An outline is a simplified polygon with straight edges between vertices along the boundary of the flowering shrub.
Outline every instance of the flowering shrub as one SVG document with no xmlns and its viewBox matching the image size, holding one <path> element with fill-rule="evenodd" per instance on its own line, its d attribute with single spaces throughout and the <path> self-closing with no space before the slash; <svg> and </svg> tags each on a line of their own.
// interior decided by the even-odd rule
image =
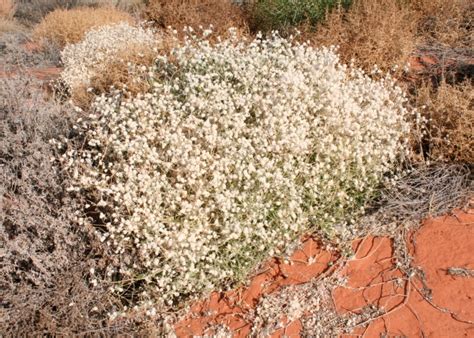
<svg viewBox="0 0 474 338">
<path fill-rule="evenodd" d="M 101 71 L 105 64 L 127 49 L 133 49 L 133 46 L 139 46 L 143 50 L 148 48 L 152 49 L 155 43 L 155 39 L 153 31 L 142 27 L 134 27 L 125 22 L 122 22 L 117 24 L 100 27 L 87 32 L 83 40 L 75 44 L 67 45 L 61 53 L 62 60 L 64 65 L 64 70 L 61 75 L 61 79 L 73 90 L 89 84 L 92 77 Z"/>
<path fill-rule="evenodd" d="M 123 275 L 147 282 L 156 293 L 159 301 L 169 305 L 178 299 L 220 286 L 225 282 L 238 280 L 267 255 L 283 253 L 286 246 L 305 230 L 343 220 L 345 212 L 360 208 L 373 192 L 383 174 L 389 171 L 407 147 L 401 139 L 409 130 L 403 94 L 390 80 L 374 81 L 360 71 L 340 64 L 333 48 L 313 49 L 303 44 L 294 44 L 275 35 L 264 41 L 260 36 L 250 43 L 229 38 L 213 45 L 204 38 L 191 37 L 173 51 L 171 57 L 158 56 L 154 67 L 149 69 L 151 88 L 148 93 L 125 100 L 119 91 L 115 95 L 98 97 L 94 104 L 95 112 L 88 121 L 82 122 L 80 128 L 85 138 L 84 148 L 66 151 L 63 158 L 76 182 L 72 190 L 88 193 L 96 219 L 106 230 L 102 237 L 124 257 Z"/>
</svg>

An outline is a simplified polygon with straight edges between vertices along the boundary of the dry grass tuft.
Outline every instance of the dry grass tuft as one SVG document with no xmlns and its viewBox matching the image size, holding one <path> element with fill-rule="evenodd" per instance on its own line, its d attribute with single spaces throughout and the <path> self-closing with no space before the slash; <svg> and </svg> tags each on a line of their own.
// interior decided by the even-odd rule
<svg viewBox="0 0 474 338">
<path fill-rule="evenodd" d="M 71 96 L 74 104 L 84 109 L 89 108 L 92 101 L 97 95 L 110 92 L 112 88 L 121 90 L 126 89 L 128 95 L 133 96 L 137 94 L 146 92 L 149 88 L 149 84 L 146 80 L 146 70 L 141 69 L 141 67 L 150 67 L 158 54 L 151 48 L 139 45 L 131 45 L 125 50 L 120 51 L 115 57 L 105 61 L 92 79 L 89 85 L 76 88 L 72 91 Z M 155 46 L 158 48 L 162 46 Z"/>
<path fill-rule="evenodd" d="M 135 68 L 143 66 L 151 66 L 157 54 L 152 49 L 136 45 L 132 46 L 128 49 L 120 52 L 117 56 L 117 58 L 106 63 L 103 68 L 103 72 L 93 77 L 91 83 L 93 88 L 101 92 L 105 92 L 112 86 L 120 90 L 126 88 L 130 94 L 135 94 L 146 91 L 149 87 L 148 82 L 136 80 L 136 76 L 133 76 L 132 71 L 127 65 L 130 64 Z M 132 81 L 134 77 L 136 81 Z"/>
<path fill-rule="evenodd" d="M 16 10 L 16 6 L 13 0 L 0 0 L 0 33 L 20 31 L 22 30 L 21 26 L 14 20 L 14 15 Z"/>
<path fill-rule="evenodd" d="M 427 217 L 435 217 L 448 213 L 455 208 L 466 204 L 469 198 L 473 193 L 474 186 L 472 183 L 472 169 L 466 165 L 437 163 L 429 166 L 421 165 L 413 168 L 410 172 L 382 190 L 379 202 L 381 209 L 379 212 L 387 219 L 395 219 L 399 221 L 420 220 Z"/>
<path fill-rule="evenodd" d="M 0 33 L 15 32 L 19 32 L 23 30 L 23 28 L 14 20 L 8 19 L 1 17 L 0 18 Z"/>
<path fill-rule="evenodd" d="M 465 48 L 472 49 L 474 42 L 474 35 L 472 32 L 474 17 L 474 3 L 469 0 L 453 0 L 449 1 L 441 0 L 415 0 L 411 2 L 412 9 L 420 15 L 417 21 L 417 34 L 420 38 L 421 43 L 427 45 L 437 45 L 448 46 L 454 48 Z"/>
<path fill-rule="evenodd" d="M 127 13 L 111 7 L 103 8 L 90 8 L 84 7 L 68 10 L 58 9 L 48 14 L 38 26 L 34 29 L 33 36 L 39 40 L 48 40 L 53 42 L 60 46 L 64 47 L 66 44 L 79 42 L 84 37 L 85 33 L 93 28 L 97 27 L 125 21 L 133 24 L 134 19 Z"/>
<path fill-rule="evenodd" d="M 150 0 L 145 12 L 145 17 L 154 22 L 156 26 L 163 28 L 171 26 L 181 32 L 185 26 L 190 26 L 195 30 L 199 31 L 201 26 L 205 29 L 212 25 L 214 26 L 214 31 L 215 35 L 225 36 L 229 28 L 234 27 L 238 28 L 239 32 L 243 34 L 247 32 L 247 27 L 244 12 L 242 8 L 232 3 L 231 0 Z"/>
<path fill-rule="evenodd" d="M 0 0 L 0 18 L 8 19 L 12 19 L 14 15 L 16 8 L 16 6 L 13 0 Z"/>
<path fill-rule="evenodd" d="M 346 63 L 354 58 L 361 67 L 369 71 L 376 63 L 382 70 L 388 70 L 395 65 L 404 65 L 408 60 L 410 53 L 419 45 L 431 46 L 439 44 L 458 48 L 472 48 L 474 36 L 472 32 L 472 22 L 474 15 L 474 6 L 467 0 L 456 0 L 447 2 L 443 0 L 417 0 L 408 2 L 404 1 L 380 0 L 355 0 L 348 10 L 339 7 L 328 13 L 325 21 L 316 27 L 306 25 L 301 27 L 304 39 L 308 39 L 316 45 L 339 45 L 342 58 Z"/>
<path fill-rule="evenodd" d="M 425 150 L 431 158 L 440 160 L 457 161 L 474 164 L 474 93 L 472 83 L 467 81 L 460 84 L 450 85 L 443 81 L 439 86 L 435 87 L 430 83 L 421 85 L 416 92 L 416 100 L 418 106 L 426 105 L 426 109 L 424 110 L 425 116 L 429 119 L 428 128 L 428 135 L 426 141 Z"/>
<path fill-rule="evenodd" d="M 326 21 L 314 28 L 302 26 L 303 38 L 308 39 L 315 45 L 340 45 L 339 53 L 345 62 L 355 59 L 357 64 L 368 71 L 375 65 L 385 71 L 390 69 L 396 64 L 401 65 L 407 60 L 416 43 L 415 35 L 417 26 L 413 11 L 407 6 L 392 0 L 359 0 L 354 2 L 347 11 L 342 8 L 333 9 L 327 16 Z"/>
</svg>

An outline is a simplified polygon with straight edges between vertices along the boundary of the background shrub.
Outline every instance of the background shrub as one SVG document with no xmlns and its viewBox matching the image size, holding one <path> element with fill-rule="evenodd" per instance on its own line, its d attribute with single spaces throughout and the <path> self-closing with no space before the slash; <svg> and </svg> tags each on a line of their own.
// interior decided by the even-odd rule
<svg viewBox="0 0 474 338">
<path fill-rule="evenodd" d="M 84 7 L 82 8 L 75 8 L 70 10 L 58 9 L 48 14 L 35 28 L 33 34 L 36 39 L 48 40 L 62 47 L 67 44 L 76 43 L 82 40 L 86 32 L 94 28 L 121 22 L 126 22 L 131 23 L 135 20 L 127 13 L 111 7 L 105 8 L 90 8 Z"/>
<path fill-rule="evenodd" d="M 57 9 L 72 9 L 78 7 L 89 7 L 93 8 L 104 7 L 112 7 L 132 13 L 139 11 L 144 6 L 144 1 L 140 0 L 17 0 L 17 7 L 15 15 L 23 24 L 30 25 L 37 24 L 49 13 Z"/>
<path fill-rule="evenodd" d="M 472 25 L 474 14 L 474 4 L 468 0 L 455 0 L 448 2 L 441 0 L 415 0 L 410 2 L 411 9 L 417 12 L 419 17 L 417 21 L 417 35 L 422 45 L 431 46 L 441 45 L 442 47 L 463 48 L 472 51 L 472 46 L 474 43 L 474 36 L 472 33 Z"/>
<path fill-rule="evenodd" d="M 155 37 L 153 31 L 139 27 L 135 27 L 123 22 L 118 24 L 94 29 L 86 33 L 84 40 L 76 44 L 71 44 L 65 47 L 61 54 L 64 70 L 61 74 L 61 79 L 71 91 L 74 102 L 81 106 L 87 106 L 93 95 L 107 92 L 112 85 L 122 90 L 125 85 L 134 93 L 145 89 L 143 81 L 132 81 L 133 74 L 140 72 L 140 66 L 151 66 L 157 50 L 163 45 Z"/>
<path fill-rule="evenodd" d="M 52 66 L 59 67 L 61 63 L 60 56 L 60 50 L 54 44 L 48 43 L 44 43 L 41 49 L 32 51 L 25 48 L 25 44 L 31 41 L 28 33 L 21 29 L 20 31 L 6 32 L 0 38 L 2 61 L 1 67 L 10 68 L 19 66 L 22 67 L 50 67 Z"/>
<path fill-rule="evenodd" d="M 246 32 L 246 26 L 245 15 L 241 7 L 236 5 L 230 0 L 150 0 L 145 10 L 145 18 L 154 22 L 157 27 L 164 28 L 171 26 L 176 29 L 181 33 L 183 28 L 186 26 L 192 27 L 196 31 L 200 30 L 201 25 L 205 30 L 212 24 L 215 35 L 226 35 L 231 27 L 238 28 L 241 33 Z"/>
<path fill-rule="evenodd" d="M 0 0 L 0 33 L 8 32 L 17 31 L 21 30 L 20 26 L 13 20 L 14 12 L 15 14 L 16 7 L 13 0 Z"/>
<path fill-rule="evenodd" d="M 104 314 L 107 302 L 112 301 L 103 285 L 91 289 L 88 279 L 90 268 L 107 261 L 91 227 L 79 226 L 74 220 L 80 199 L 71 200 L 66 192 L 68 178 L 54 166 L 52 160 L 57 154 L 58 148 L 49 143 L 50 139 L 69 135 L 72 122 L 77 118 L 70 108 L 60 106 L 46 99 L 41 89 L 41 83 L 23 74 L 7 79 L 0 79 L 0 225 L 0 293 L 0 332 L 5 335 L 20 335 L 54 333 L 71 334 L 79 330 L 98 329 L 102 327 L 97 315 Z M 98 306 L 98 312 L 91 315 L 90 308 Z"/>
<path fill-rule="evenodd" d="M 286 245 L 312 226 L 325 228 L 337 221 L 344 221 L 348 210 L 357 214 L 372 195 L 382 175 L 391 169 L 404 146 L 400 138 L 408 132 L 407 112 L 403 106 L 404 98 L 399 88 L 393 87 L 389 80 L 377 83 L 356 70 L 350 70 L 338 63 L 338 58 L 331 49 L 316 50 L 275 37 L 269 41 L 258 39 L 248 45 L 230 39 L 214 45 L 194 37 L 167 56 L 158 56 L 156 66 L 150 70 L 150 92 L 127 100 L 118 92 L 109 97 L 101 96 L 94 104 L 95 114 L 79 127 L 86 137 L 84 149 L 69 152 L 62 158 L 76 182 L 71 189 L 87 196 L 96 209 L 89 220 L 108 229 L 104 237 L 124 259 L 121 272 L 127 280 L 148 284 L 147 292 L 155 294 L 159 305 L 173 305 L 177 301 L 220 286 L 227 281 L 241 281 L 252 267 L 269 254 L 282 253 Z"/>
<path fill-rule="evenodd" d="M 251 27 L 253 31 L 265 31 L 278 30 L 282 32 L 287 31 L 290 27 L 294 27 L 302 23 L 313 26 L 323 20 L 329 10 L 337 5 L 341 5 L 348 8 L 352 0 L 301 0 L 297 1 L 287 0 L 256 0 L 251 2 L 248 9 Z"/>
<path fill-rule="evenodd" d="M 79 0 L 18 0 L 15 15 L 21 22 L 27 25 L 37 24 L 49 13 L 57 9 L 71 9 L 79 4 Z"/>
<path fill-rule="evenodd" d="M 328 45 L 338 45 L 340 54 L 344 62 L 349 62 L 352 58 L 360 66 L 370 71 L 375 64 L 385 71 L 389 70 L 395 65 L 403 66 L 408 60 L 411 53 L 419 46 L 437 46 L 467 49 L 473 38 L 469 30 L 474 7 L 469 1 L 457 0 L 449 3 L 441 0 L 431 1 L 427 0 L 405 1 L 377 0 L 355 0 L 347 10 L 339 8 L 329 12 L 325 20 L 314 29 L 313 25 L 305 23 L 298 28 L 303 32 L 302 39 L 311 41 L 315 46 Z"/>
<path fill-rule="evenodd" d="M 449 2 L 438 0 L 395 1 L 387 0 L 355 0 L 348 10 L 335 9 L 328 14 L 324 22 L 315 28 L 305 23 L 298 28 L 302 31 L 301 40 L 309 40 L 313 46 L 338 45 L 341 58 L 346 63 L 352 62 L 370 72 L 376 64 L 382 71 L 390 71 L 394 66 L 398 66 L 394 74 L 400 81 L 400 85 L 406 87 L 412 104 L 419 107 L 427 104 L 426 118 L 432 118 L 431 131 L 432 137 L 424 140 L 425 155 L 438 159 L 443 158 L 463 162 L 467 161 L 472 163 L 472 156 L 466 147 L 469 143 L 462 134 L 470 132 L 471 123 L 461 116 L 470 117 L 470 106 L 465 99 L 469 88 L 472 92 L 472 67 L 469 63 L 473 56 L 472 52 L 473 36 L 471 31 L 474 6 L 470 1 L 460 0 Z M 427 55 L 429 61 L 437 60 L 435 64 L 430 64 L 420 71 L 406 67 L 413 57 Z M 456 133 L 458 123 L 465 124 L 467 128 Z M 451 134 L 449 143 L 444 136 Z M 440 82 L 444 82 L 439 90 L 437 88 Z M 456 82 L 471 79 L 461 84 Z M 460 101 L 452 100 L 458 96 Z"/>
<path fill-rule="evenodd" d="M 9 19 L 13 18 L 13 17 L 15 10 L 16 7 L 13 0 L 1 0 L 0 3 L 0 17 L 3 18 L 9 18 Z"/>
<path fill-rule="evenodd" d="M 421 85 L 417 90 L 416 94 L 417 104 L 426 106 L 424 113 L 429 120 L 428 129 L 429 132 L 428 137 L 425 141 L 426 151 L 429 157 L 433 159 L 464 162 L 474 164 L 474 92 L 470 80 L 463 83 L 455 85 L 450 85 L 444 82 L 435 87 L 430 84 Z"/>
<path fill-rule="evenodd" d="M 311 26 L 305 25 L 300 27 L 303 32 L 303 39 L 309 39 L 315 46 L 328 45 L 336 45 L 343 61 L 349 63 L 352 59 L 359 66 L 368 71 L 376 65 L 385 72 L 389 70 L 395 65 L 399 65 L 401 69 L 407 61 L 410 54 L 416 46 L 417 14 L 401 1 L 383 0 L 356 0 L 348 10 L 338 9 L 329 13 L 325 21 L 315 29 Z"/>
</svg>

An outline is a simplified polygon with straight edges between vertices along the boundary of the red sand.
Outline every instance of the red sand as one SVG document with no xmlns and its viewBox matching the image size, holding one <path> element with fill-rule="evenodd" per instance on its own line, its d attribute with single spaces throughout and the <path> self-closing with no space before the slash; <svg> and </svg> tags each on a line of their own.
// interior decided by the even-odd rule
<svg viewBox="0 0 474 338">
<path fill-rule="evenodd" d="M 4 65 L 0 64 L 0 78 L 5 78 L 12 77 L 20 73 L 21 74 L 25 73 L 39 80 L 44 82 L 48 82 L 57 79 L 63 68 L 57 67 L 35 67 L 27 68 L 15 67 L 12 69 L 5 70 Z M 22 45 L 21 45 L 24 49 L 26 51 L 35 53 L 41 51 L 41 45 L 37 43 L 32 42 L 28 42 Z"/>
<path fill-rule="evenodd" d="M 365 329 L 358 330 L 359 335 L 365 331 L 365 337 L 380 337 L 381 332 L 392 336 L 423 337 L 465 337 L 474 336 L 474 277 L 450 276 L 448 269 L 455 266 L 474 270 L 474 213 L 455 212 L 454 216 L 446 216 L 428 220 L 414 236 L 414 245 L 410 245 L 414 257 L 413 266 L 421 268 L 425 275 L 425 292 L 423 292 L 423 282 L 417 277 L 405 282 L 397 289 L 393 282 L 386 282 L 377 287 L 367 289 L 365 301 L 362 295 L 363 291 L 335 290 L 339 294 L 337 306 L 351 309 L 380 302 L 387 305 L 387 310 L 392 312 L 373 322 Z M 355 266 L 361 262 L 349 263 L 354 269 L 349 273 L 349 285 L 357 287 L 364 287 L 368 285 L 368 272 L 376 266 L 375 256 L 380 258 L 379 268 L 374 268 L 380 273 L 376 281 L 387 280 L 398 273 L 384 258 L 391 250 L 386 239 L 386 244 L 373 251 L 374 255 L 366 260 L 363 269 L 357 270 Z M 431 301 L 427 301 L 421 296 L 422 291 Z"/>
<path fill-rule="evenodd" d="M 463 337 L 474 336 L 474 277 L 451 276 L 446 270 L 452 267 L 474 270 L 474 212 L 466 213 L 457 210 L 453 216 L 445 216 L 427 220 L 417 232 L 412 234 L 410 247 L 414 258 L 412 265 L 421 268 L 425 275 L 425 290 L 419 277 L 406 278 L 394 263 L 391 239 L 370 237 L 354 241 L 355 258 L 348 262 L 343 272 L 348 278 L 347 286 L 334 289 L 333 294 L 338 312 L 342 314 L 348 311 L 357 312 L 363 307 L 372 304 L 385 307 L 386 315 L 367 323 L 346 337 L 379 337 L 384 333 L 391 337 L 399 336 L 418 337 L 426 336 L 435 337 Z M 246 337 L 251 329 L 252 323 L 246 321 L 245 314 L 257 304 L 262 295 L 274 292 L 284 286 L 305 283 L 328 269 L 328 263 L 336 260 L 337 254 L 322 250 L 314 239 L 304 240 L 303 248 L 292 256 L 293 265 L 285 264 L 273 259 L 261 273 L 252 278 L 248 287 L 221 293 L 215 292 L 207 299 L 192 306 L 191 313 L 174 327 L 179 338 L 213 333 L 206 329 L 218 324 L 224 324 L 232 331 L 234 337 Z M 300 320 L 294 322 L 273 333 L 273 337 L 289 336 L 294 337 L 300 336 L 301 328 Z M 316 258 L 314 264 L 308 264 L 310 256 Z M 422 291 L 429 300 L 428 302 L 421 295 Z"/>
<path fill-rule="evenodd" d="M 474 58 L 462 55 L 450 54 L 452 55 L 429 52 L 419 52 L 418 54 L 414 54 L 409 57 L 408 62 L 410 65 L 410 71 L 407 75 L 407 80 L 414 81 L 430 78 L 438 78 L 445 77 L 448 72 L 460 79 L 468 78 L 470 77 L 469 73 L 472 72 L 472 68 L 474 65 Z"/>
<path fill-rule="evenodd" d="M 337 257 L 332 253 L 320 249 L 316 241 L 311 238 L 305 240 L 301 250 L 294 253 L 291 258 L 293 265 L 283 263 L 275 259 L 268 263 L 261 273 L 253 278 L 248 287 L 221 293 L 213 292 L 208 299 L 192 306 L 190 317 L 180 322 L 175 326 L 176 334 L 181 337 L 196 335 L 202 335 L 207 328 L 217 324 L 223 324 L 229 327 L 233 332 L 235 337 L 245 337 L 250 331 L 252 325 L 245 320 L 245 313 L 256 306 L 261 296 L 275 291 L 284 286 L 306 283 L 326 270 L 329 262 L 334 261 Z M 287 326 L 285 332 L 276 332 L 276 337 L 282 334 L 289 335 L 298 334 L 302 325 L 297 321 Z M 314 261 L 309 265 L 310 259 Z"/>
<path fill-rule="evenodd" d="M 23 71 L 27 74 L 35 78 L 44 82 L 50 81 L 55 79 L 57 79 L 63 68 L 55 67 L 44 67 L 42 68 L 29 68 Z M 12 77 L 18 74 L 20 71 L 11 70 L 9 71 L 0 71 L 0 78 L 5 78 Z"/>
</svg>

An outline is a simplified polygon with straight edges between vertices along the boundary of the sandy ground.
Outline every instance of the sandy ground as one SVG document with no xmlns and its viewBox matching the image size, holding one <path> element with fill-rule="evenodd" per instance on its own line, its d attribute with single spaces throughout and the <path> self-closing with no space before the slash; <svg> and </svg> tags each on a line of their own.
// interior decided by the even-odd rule
<svg viewBox="0 0 474 338">
<path fill-rule="evenodd" d="M 21 70 L 30 76 L 31 76 L 41 81 L 46 83 L 53 80 L 57 79 L 63 68 L 55 67 L 39 67 L 37 68 L 30 68 Z M 18 72 L 16 70 L 4 71 L 0 71 L 0 78 L 4 78 L 11 77 L 15 76 Z"/>
<path fill-rule="evenodd" d="M 391 239 L 386 237 L 367 237 L 353 242 L 354 256 L 344 266 L 342 273 L 347 279 L 347 283 L 331 290 L 337 313 L 343 315 L 348 312 L 357 313 L 371 306 L 385 310 L 382 314 L 374 316 L 358 326 L 352 333 L 343 337 L 379 337 L 383 334 L 390 337 L 400 336 L 413 337 L 470 337 L 474 336 L 474 248 L 474 210 L 468 212 L 456 211 L 451 215 L 426 220 L 420 229 L 409 236 L 407 243 L 413 257 L 412 266 L 421 273 L 408 277 L 397 267 Z M 193 305 L 188 316 L 174 327 L 179 337 L 213 333 L 213 328 L 223 325 L 231 329 L 233 337 L 244 337 L 250 333 L 253 323 L 245 320 L 262 298 L 290 285 L 300 285 L 331 271 L 331 262 L 335 262 L 338 254 L 320 248 L 314 239 L 310 238 L 304 241 L 302 248 L 293 254 L 290 265 L 274 259 L 268 263 L 261 273 L 252 278 L 248 286 L 223 293 L 212 293 L 209 298 Z M 294 337 L 303 335 L 302 321 L 298 320 L 288 322 L 282 317 L 282 327 L 272 333 L 272 337 L 287 336 Z"/>
</svg>

